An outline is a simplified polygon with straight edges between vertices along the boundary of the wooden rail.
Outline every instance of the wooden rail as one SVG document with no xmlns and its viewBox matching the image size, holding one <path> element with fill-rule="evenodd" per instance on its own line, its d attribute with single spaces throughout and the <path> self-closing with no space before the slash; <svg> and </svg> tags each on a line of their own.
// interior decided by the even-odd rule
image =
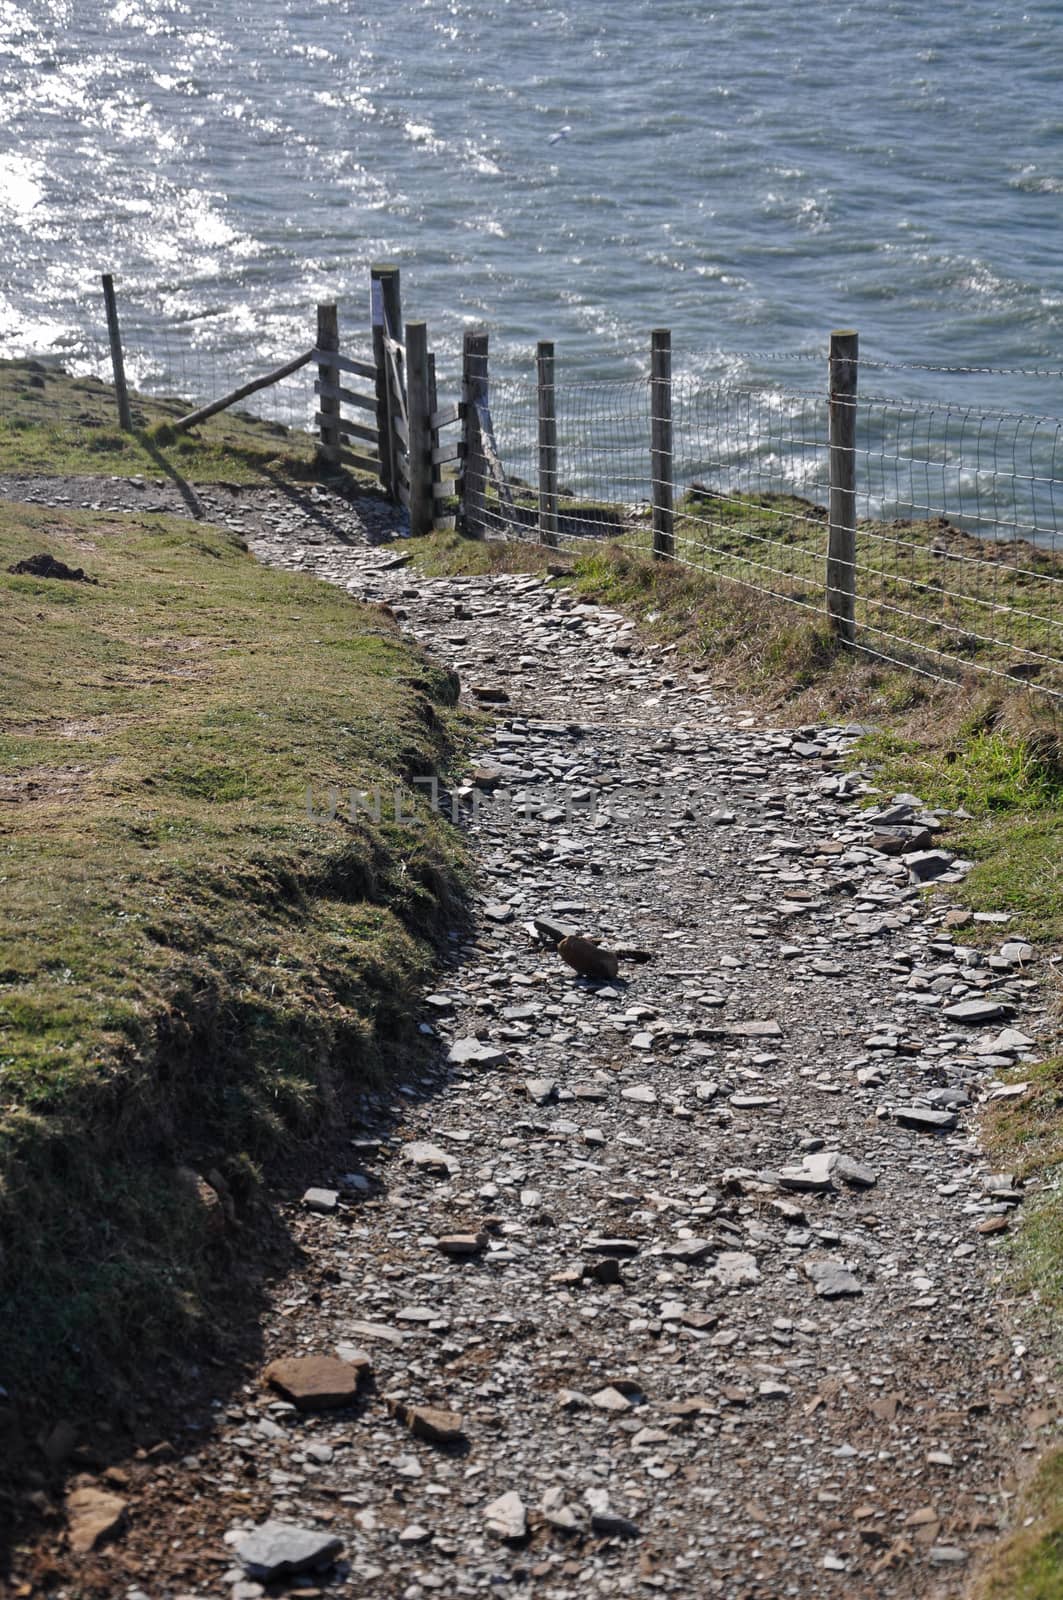
<svg viewBox="0 0 1063 1600">
<path fill-rule="evenodd" d="M 264 375 L 241 386 L 222 397 L 193 411 L 178 419 L 171 425 L 175 431 L 184 431 L 195 426 L 221 411 L 228 408 L 258 391 L 277 383 L 319 358 L 321 353 L 312 349 Z"/>
</svg>

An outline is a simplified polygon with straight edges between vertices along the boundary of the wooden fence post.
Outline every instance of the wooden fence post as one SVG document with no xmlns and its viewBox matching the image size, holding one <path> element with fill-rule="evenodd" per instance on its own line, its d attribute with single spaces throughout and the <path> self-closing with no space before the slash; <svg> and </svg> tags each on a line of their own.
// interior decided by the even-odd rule
<svg viewBox="0 0 1063 1600">
<path fill-rule="evenodd" d="M 122 431 L 132 432 L 133 428 L 126 380 L 119 322 L 112 274 L 102 274 L 102 284 L 105 302 L 114 384 L 116 394 L 119 424 Z"/>
<path fill-rule="evenodd" d="M 432 529 L 434 505 L 432 483 L 432 444 L 429 360 L 427 326 L 422 320 L 406 324 L 406 377 L 407 399 L 410 533 L 414 537 L 426 536 Z"/>
<path fill-rule="evenodd" d="M 829 371 L 829 526 L 826 572 L 827 608 L 831 629 L 838 638 L 851 643 L 855 634 L 856 558 L 856 472 L 855 467 L 857 379 L 858 375 L 858 333 L 843 329 L 830 334 Z"/>
<path fill-rule="evenodd" d="M 650 401 L 651 423 L 651 471 L 653 550 L 654 558 L 670 558 L 674 556 L 672 393 L 671 368 L 671 339 L 669 330 L 658 329 L 652 331 Z"/>
<path fill-rule="evenodd" d="M 540 543 L 555 548 L 558 542 L 558 485 L 555 383 L 555 358 L 554 343 L 542 340 L 537 346 L 539 525 Z"/>
<path fill-rule="evenodd" d="M 431 480 L 433 488 L 433 524 L 436 516 L 436 489 L 442 482 L 442 468 L 435 458 L 435 453 L 440 447 L 440 431 L 430 424 L 429 431 L 429 441 L 432 454 L 432 463 Z M 429 416 L 433 417 L 438 410 L 438 390 L 435 354 L 430 352 L 428 356 L 428 396 Z"/>
<path fill-rule="evenodd" d="M 395 468 L 395 439 L 392 421 L 394 399 L 391 378 L 391 365 L 385 345 L 385 328 L 394 340 L 401 342 L 403 335 L 400 272 L 398 267 L 390 264 L 377 264 L 371 267 L 371 302 L 373 354 L 377 372 L 376 380 L 378 443 L 381 484 L 392 500 L 397 500 L 397 476 Z"/>
<path fill-rule="evenodd" d="M 338 468 L 341 439 L 340 432 L 340 402 L 337 396 L 320 393 L 318 407 L 320 418 L 320 439 L 317 449 L 318 461 L 329 467 Z M 316 348 L 322 352 L 339 352 L 338 310 L 334 303 L 318 304 Z M 340 382 L 339 366 L 329 363 L 318 363 L 319 383 L 338 389 Z"/>
<path fill-rule="evenodd" d="M 486 404 L 488 397 L 488 335 L 484 330 L 467 331 L 463 337 L 462 374 L 463 431 L 461 516 L 462 530 L 468 537 L 483 538 L 486 526 L 485 511 L 487 464 L 483 449 L 477 403 Z"/>
</svg>

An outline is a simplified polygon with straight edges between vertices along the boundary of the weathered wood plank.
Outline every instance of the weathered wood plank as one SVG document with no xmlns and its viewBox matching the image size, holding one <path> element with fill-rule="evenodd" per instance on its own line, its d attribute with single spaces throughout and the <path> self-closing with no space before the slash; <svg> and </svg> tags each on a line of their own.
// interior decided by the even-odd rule
<svg viewBox="0 0 1063 1600">
<path fill-rule="evenodd" d="M 463 459 L 463 446 L 461 440 L 456 440 L 434 448 L 432 452 L 432 461 L 434 465 L 440 465 Z"/>
<path fill-rule="evenodd" d="M 316 395 L 374 412 L 377 408 L 375 398 L 355 393 L 345 387 L 319 379 L 315 381 L 314 390 Z"/>
<path fill-rule="evenodd" d="M 376 430 L 370 427 L 363 427 L 358 424 L 352 423 L 341 417 L 338 428 L 341 438 L 356 439 L 364 441 L 375 446 L 377 442 Z M 321 413 L 317 413 L 314 420 L 319 424 L 324 420 Z"/>
<path fill-rule="evenodd" d="M 337 458 L 345 465 L 351 466 L 375 476 L 379 475 L 380 462 L 377 456 L 364 455 L 345 447 L 340 447 Z"/>
<path fill-rule="evenodd" d="M 430 418 L 430 424 L 432 428 L 438 430 L 462 420 L 464 415 L 463 406 L 459 403 L 452 403 L 433 412 Z"/>
<path fill-rule="evenodd" d="M 322 352 L 316 349 L 310 353 L 310 359 L 338 367 L 342 372 L 376 381 L 376 367 L 372 362 L 348 356 L 339 352 Z"/>
<path fill-rule="evenodd" d="M 340 419 L 339 430 L 341 436 L 365 441 L 374 445 L 378 445 L 378 434 L 375 428 L 351 422 L 344 418 Z M 315 415 L 315 420 L 319 425 L 324 419 L 320 412 Z"/>
</svg>

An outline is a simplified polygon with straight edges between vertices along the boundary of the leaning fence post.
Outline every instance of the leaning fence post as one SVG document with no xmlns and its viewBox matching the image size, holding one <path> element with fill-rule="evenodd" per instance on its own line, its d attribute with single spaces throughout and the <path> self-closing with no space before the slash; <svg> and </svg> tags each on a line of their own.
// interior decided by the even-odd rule
<svg viewBox="0 0 1063 1600">
<path fill-rule="evenodd" d="M 539 541 L 546 546 L 556 547 L 558 540 L 558 484 L 555 385 L 555 360 L 554 343 L 542 340 L 537 346 L 538 436 L 539 456 Z"/>
<path fill-rule="evenodd" d="M 408 435 L 408 459 L 410 500 L 409 511 L 411 536 L 420 537 L 431 533 L 433 518 L 432 451 L 430 413 L 430 382 L 427 325 L 424 321 L 408 322 L 405 332 Z"/>
<path fill-rule="evenodd" d="M 829 365 L 829 527 L 826 573 L 827 608 L 831 629 L 842 640 L 852 642 L 855 632 L 856 556 L 856 474 L 855 467 L 857 379 L 858 373 L 858 333 L 841 329 L 830 334 Z"/>
<path fill-rule="evenodd" d="M 392 422 L 392 386 L 390 376 L 391 364 L 385 344 L 385 331 L 396 341 L 402 341 L 401 285 L 399 267 L 388 264 L 376 264 L 371 267 L 371 312 L 374 362 L 376 367 L 376 386 L 378 441 L 380 464 L 379 473 L 382 486 L 393 500 L 397 498 L 397 475 L 395 469 L 395 440 Z"/>
<path fill-rule="evenodd" d="M 485 529 L 487 463 L 483 450 L 477 404 L 486 405 L 488 398 L 488 335 L 484 330 L 468 331 L 463 335 L 462 378 L 463 426 L 461 515 L 462 531 L 470 537 L 483 537 Z"/>
<path fill-rule="evenodd" d="M 319 461 L 332 468 L 339 465 L 340 443 L 340 402 L 337 393 L 328 394 L 325 389 L 339 390 L 340 375 L 338 366 L 322 360 L 318 365 L 320 436 L 317 452 Z M 339 352 L 338 310 L 334 303 L 318 304 L 316 347 L 320 353 Z"/>
<path fill-rule="evenodd" d="M 102 284 L 105 302 L 114 383 L 120 428 L 126 432 L 132 432 L 133 428 L 126 380 L 119 322 L 112 274 L 102 274 Z"/>
<path fill-rule="evenodd" d="M 656 558 L 672 558 L 674 553 L 671 339 L 669 329 L 656 329 L 651 334 L 651 372 L 650 395 L 651 429 L 651 470 L 653 553 Z"/>
</svg>

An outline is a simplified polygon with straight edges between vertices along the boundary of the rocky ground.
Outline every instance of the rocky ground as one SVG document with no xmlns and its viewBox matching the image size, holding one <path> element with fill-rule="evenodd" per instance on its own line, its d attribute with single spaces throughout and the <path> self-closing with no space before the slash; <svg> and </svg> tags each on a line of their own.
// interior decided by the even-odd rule
<svg viewBox="0 0 1063 1600">
<path fill-rule="evenodd" d="M 466 701 L 492 713 L 463 786 L 448 798 L 474 841 L 482 889 L 474 928 L 458 931 L 423 1008 L 426 1066 L 351 1126 L 349 1156 L 290 1212 L 305 1266 L 284 1284 L 262 1337 L 271 1365 L 219 1398 L 211 1428 L 172 1439 L 106 1480 L 74 1481 L 66 1539 L 54 1541 L 58 1594 L 247 1600 L 281 1591 L 404 1598 L 524 1592 L 549 1600 L 650 1593 L 732 1600 L 960 1596 L 983 1544 L 1007 1521 L 1017 1464 L 1056 1415 L 1056 1387 L 1027 1347 L 999 1280 L 999 1247 L 1023 1194 L 979 1156 L 971 1113 L 1008 1065 L 1034 1058 L 1043 1028 L 1038 955 L 989 914 L 994 943 L 974 948 L 946 896 L 965 868 L 934 845 L 942 819 L 842 765 L 858 729 L 772 728 L 717 701 L 706 684 L 638 643 L 631 623 L 529 577 L 426 581 L 407 568 L 395 514 L 378 502 L 347 503 L 316 489 L 305 494 L 202 492 L 201 512 L 242 532 L 261 560 L 305 570 L 389 607 L 415 637 L 461 674 Z M 0 492 L 70 505 L 179 511 L 186 502 L 169 487 L 6 480 Z M 553 948 L 574 932 L 621 953 L 615 979 L 582 978 Z"/>
</svg>

